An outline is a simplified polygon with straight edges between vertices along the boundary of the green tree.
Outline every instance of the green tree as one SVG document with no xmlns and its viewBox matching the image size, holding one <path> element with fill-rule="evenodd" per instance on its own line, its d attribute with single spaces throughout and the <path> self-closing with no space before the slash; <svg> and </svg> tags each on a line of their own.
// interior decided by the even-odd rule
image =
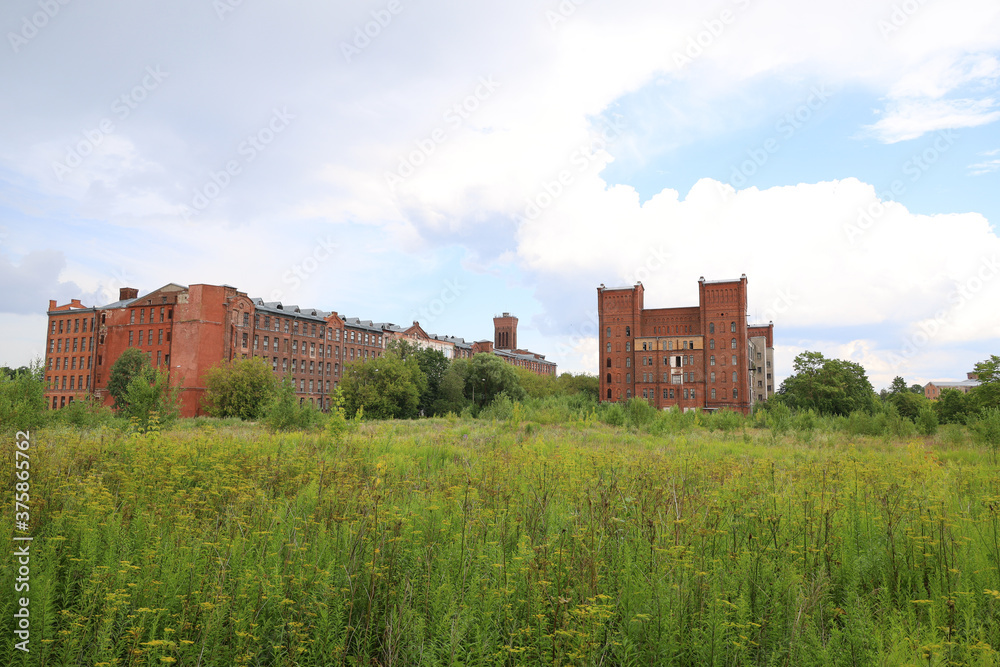
<svg viewBox="0 0 1000 667">
<path fill-rule="evenodd" d="M 857 410 L 869 411 L 874 407 L 875 393 L 863 367 L 859 364 L 845 360 L 827 359 L 819 352 L 805 351 L 797 356 L 793 363 L 794 373 L 783 382 L 778 392 L 778 399 L 795 410 L 812 409 L 821 414 L 847 415 Z"/>
<path fill-rule="evenodd" d="M 44 373 L 40 359 L 35 361 L 28 367 L 22 367 L 10 373 L 0 374 L 0 430 L 25 430 L 40 427 L 45 421 L 46 402 L 44 395 Z"/>
<path fill-rule="evenodd" d="M 934 409 L 937 414 L 940 423 L 964 424 L 970 411 L 971 403 L 967 394 L 960 390 L 951 388 L 948 388 L 941 391 L 939 398 L 933 405 Z"/>
<path fill-rule="evenodd" d="M 134 378 L 151 368 L 147 354 L 135 347 L 129 347 L 121 354 L 111 367 L 108 379 L 108 392 L 113 397 L 115 410 L 120 412 L 128 406 L 126 396 L 128 388 Z"/>
<path fill-rule="evenodd" d="M 340 385 L 343 391 L 345 411 L 352 417 L 362 410 L 364 417 L 376 419 L 407 419 L 418 417 L 420 398 L 427 382 L 414 354 L 408 355 L 405 360 L 393 349 L 382 356 L 363 363 L 357 362 L 346 367 L 344 378 Z"/>
<path fill-rule="evenodd" d="M 178 389 L 170 388 L 167 371 L 146 366 L 130 380 L 125 392 L 119 414 L 128 419 L 133 420 L 138 428 L 144 431 L 148 429 L 155 413 L 158 424 L 166 426 L 173 422 L 179 413 L 178 402 Z"/>
<path fill-rule="evenodd" d="M 456 360 L 450 364 L 440 382 L 438 396 L 433 406 L 432 412 L 436 415 L 443 415 L 449 413 L 460 414 L 467 404 L 464 394 L 465 386 L 465 368 L 469 364 L 464 360 Z"/>
<path fill-rule="evenodd" d="M 971 403 L 979 410 L 990 408 L 1000 408 L 1000 358 L 996 355 L 991 355 L 990 359 L 974 364 L 974 370 L 977 374 L 980 385 L 970 390 Z"/>
<path fill-rule="evenodd" d="M 909 391 L 908 390 L 905 380 L 901 376 L 896 376 L 893 380 L 889 388 L 889 394 L 894 395 L 902 393 Z"/>
<path fill-rule="evenodd" d="M 465 385 L 466 397 L 479 409 L 492 402 L 497 395 L 504 392 L 512 401 L 523 401 L 526 395 L 518 380 L 517 374 L 512 366 L 496 355 L 487 353 L 480 353 L 475 355 L 468 362 L 465 375 Z"/>
<path fill-rule="evenodd" d="M 441 351 L 429 348 L 424 348 L 415 354 L 416 361 L 426 380 L 425 387 L 421 393 L 418 405 L 418 409 L 421 414 L 428 416 L 435 414 L 434 406 L 440 396 L 441 384 L 451 364 Z"/>
<path fill-rule="evenodd" d="M 237 417 L 244 420 L 257 420 L 263 417 L 266 410 L 276 393 L 278 382 L 271 369 L 262 357 L 252 357 L 245 359 L 239 359 L 228 362 L 224 361 L 205 372 L 204 381 L 206 389 L 204 405 L 209 414 L 218 417 Z"/>
<path fill-rule="evenodd" d="M 296 396 L 294 384 L 290 375 L 285 375 L 278 385 L 274 395 L 264 414 L 264 422 L 271 431 L 308 430 L 318 425 L 322 421 L 321 413 L 311 405 L 307 405 Z"/>
</svg>

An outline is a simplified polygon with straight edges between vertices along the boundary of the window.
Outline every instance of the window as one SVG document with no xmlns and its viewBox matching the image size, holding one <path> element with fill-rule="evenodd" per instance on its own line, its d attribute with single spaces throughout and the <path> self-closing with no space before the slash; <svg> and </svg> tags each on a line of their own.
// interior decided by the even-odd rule
<svg viewBox="0 0 1000 667">
<path fill-rule="evenodd" d="M 164 322 L 165 312 L 165 308 L 160 306 L 159 315 L 159 322 Z M 248 313 L 244 315 L 244 326 L 247 326 L 249 322 L 249 315 Z"/>
<path fill-rule="evenodd" d="M 710 341 L 709 348 L 713 350 L 715 349 L 715 341 L 714 339 L 710 339 Z"/>
<path fill-rule="evenodd" d="M 129 346 L 131 347 L 133 344 L 133 333 L 135 332 L 130 331 L 129 334 Z"/>
<path fill-rule="evenodd" d="M 689 349 L 688 346 L 688 341 L 684 341 L 683 344 L 683 349 Z"/>
<path fill-rule="evenodd" d="M 711 397 L 714 401 L 717 397 L 716 396 L 716 390 L 717 389 L 713 388 L 711 390 Z"/>
<path fill-rule="evenodd" d="M 737 382 L 737 375 L 735 371 L 732 374 L 732 382 L 735 383 Z"/>
<path fill-rule="evenodd" d="M 643 398 L 648 398 L 648 391 L 647 389 L 643 389 Z"/>
<path fill-rule="evenodd" d="M 140 323 L 145 323 L 145 312 L 146 312 L 144 308 L 140 308 L 139 310 L 140 318 Z M 151 320 L 152 318 L 152 311 L 150 314 Z"/>
<path fill-rule="evenodd" d="M 158 329 L 158 344 L 163 344 L 163 329 Z M 243 337 L 243 347 L 247 347 L 247 338 L 248 334 L 244 332 Z"/>
<path fill-rule="evenodd" d="M 710 358 L 710 365 L 712 366 L 716 366 L 715 355 L 711 355 Z"/>
<path fill-rule="evenodd" d="M 627 389 L 626 392 L 626 398 L 629 399 L 631 398 L 631 393 L 630 389 Z"/>
<path fill-rule="evenodd" d="M 692 388 L 691 391 L 691 399 L 696 399 L 696 390 Z"/>
<path fill-rule="evenodd" d="M 610 353 L 612 351 L 611 348 L 611 342 L 607 342 L 606 345 L 606 352 Z"/>
<path fill-rule="evenodd" d="M 292 359 L 291 370 L 292 368 L 292 373 L 297 373 L 298 371 L 298 362 L 296 359 Z"/>
<path fill-rule="evenodd" d="M 157 356 L 156 365 L 159 366 L 161 365 L 161 358 L 162 352 L 158 350 L 157 352 Z"/>
<path fill-rule="evenodd" d="M 610 337 L 611 335 L 611 329 L 612 328 L 608 327 L 606 329 L 606 337 Z"/>
<path fill-rule="evenodd" d="M 732 355 L 732 362 L 731 360 L 732 365 L 737 365 L 737 357 L 736 355 Z"/>
<path fill-rule="evenodd" d="M 757 352 L 756 355 L 756 359 L 759 360 L 761 359 L 761 352 Z"/>
<path fill-rule="evenodd" d="M 731 349 L 736 349 L 737 343 L 736 338 L 732 338 L 731 341 Z"/>
<path fill-rule="evenodd" d="M 672 399 L 675 397 L 674 393 L 674 389 L 670 389 L 669 392 L 669 398 Z"/>
<path fill-rule="evenodd" d="M 668 350 L 671 351 L 673 350 L 673 341 L 668 341 Z"/>
<path fill-rule="evenodd" d="M 710 382 L 715 383 L 716 381 L 716 375 L 714 371 L 710 373 Z"/>
<path fill-rule="evenodd" d="M 269 348 L 269 338 L 270 337 L 266 336 L 263 339 L 263 350 L 268 352 Z M 276 343 L 275 347 L 277 350 L 277 340 Z"/>
<path fill-rule="evenodd" d="M 631 376 L 628 372 L 626 375 L 626 384 L 631 384 Z"/>
<path fill-rule="evenodd" d="M 630 347 L 630 342 L 626 342 L 625 346 L 625 350 L 626 352 L 630 352 L 631 348 Z"/>
<path fill-rule="evenodd" d="M 715 332 L 715 328 L 714 323 L 710 323 L 709 326 L 709 332 L 710 334 L 714 334 Z"/>
<path fill-rule="evenodd" d="M 736 331 L 736 324 L 734 320 L 732 323 L 731 321 L 730 331 L 733 333 L 737 332 Z"/>
<path fill-rule="evenodd" d="M 129 324 L 134 324 L 135 322 L 135 309 L 131 309 L 130 312 L 130 320 Z M 60 334 L 62 331 L 62 326 L 60 321 Z"/>
<path fill-rule="evenodd" d="M 273 357 L 272 360 L 272 371 L 276 371 L 277 369 L 277 365 L 278 359 L 277 357 Z"/>
<path fill-rule="evenodd" d="M 626 331 L 625 335 L 626 337 L 630 337 L 630 326 L 626 326 Z"/>
<path fill-rule="evenodd" d="M 737 399 L 738 397 L 738 392 L 737 388 L 734 387 L 732 390 L 732 397 L 733 399 Z"/>
<path fill-rule="evenodd" d="M 609 383 L 609 385 L 612 381 L 612 377 L 611 373 L 608 373 L 607 376 L 607 383 Z"/>
<path fill-rule="evenodd" d="M 607 393 L 607 399 L 610 400 L 612 399 L 612 389 L 610 388 L 608 388 Z"/>
</svg>

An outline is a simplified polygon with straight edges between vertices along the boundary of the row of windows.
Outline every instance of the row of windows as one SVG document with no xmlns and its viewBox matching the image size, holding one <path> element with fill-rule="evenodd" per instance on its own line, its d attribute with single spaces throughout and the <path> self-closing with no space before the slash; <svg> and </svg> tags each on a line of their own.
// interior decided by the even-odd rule
<svg viewBox="0 0 1000 667">
<path fill-rule="evenodd" d="M 79 375 L 77 376 L 64 376 L 60 377 L 50 376 L 46 376 L 46 384 L 50 390 L 68 390 L 72 391 L 90 389 L 90 376 Z"/>
<path fill-rule="evenodd" d="M 301 364 L 298 359 L 291 359 L 291 372 L 296 374 L 301 373 L 314 374 L 318 371 L 321 375 L 324 371 L 323 361 L 316 365 L 316 362 L 309 362 L 307 367 L 305 360 L 301 360 Z M 325 366 L 325 372 L 329 375 L 332 369 L 332 373 L 339 376 L 340 370 L 339 363 L 333 363 L 327 362 Z M 289 359 L 286 357 L 281 359 L 281 369 L 282 373 L 287 373 L 289 369 Z M 278 368 L 278 357 L 272 357 L 272 370 L 277 372 Z"/>
<path fill-rule="evenodd" d="M 51 329 L 50 333 L 54 335 L 57 333 L 61 334 L 66 333 L 86 333 L 88 330 L 88 321 L 90 324 L 90 330 L 93 331 L 94 317 L 89 318 L 75 318 L 71 320 L 68 318 L 53 319 L 51 322 Z M 70 330 L 72 323 L 72 332 Z"/>
<path fill-rule="evenodd" d="M 130 319 L 129 324 L 136 324 L 136 315 L 138 311 L 138 324 L 146 324 L 147 308 L 134 308 L 130 310 Z M 172 308 L 167 308 L 160 306 L 158 314 L 160 323 L 167 321 L 172 320 Z M 153 324 L 158 313 L 156 307 L 148 307 L 148 323 Z"/>
<path fill-rule="evenodd" d="M 51 353 L 63 354 L 64 343 L 65 341 L 65 353 L 78 352 L 78 345 L 81 352 L 92 351 L 94 342 L 92 335 L 91 337 L 83 338 L 50 339 L 48 352 Z M 72 350 L 70 350 L 70 341 L 72 341 Z"/>
<path fill-rule="evenodd" d="M 735 321 L 730 321 L 730 333 L 737 333 L 736 323 Z M 709 333 L 712 334 L 716 333 L 715 323 L 709 323 Z M 724 331 L 724 323 L 719 323 L 720 332 Z"/>
<path fill-rule="evenodd" d="M 49 357 L 47 370 L 77 370 L 77 361 L 79 358 L 79 369 L 84 370 L 84 361 L 86 358 L 86 369 L 90 370 L 92 362 L 92 357 Z"/>
<path fill-rule="evenodd" d="M 148 329 L 148 336 L 144 338 L 145 330 L 138 330 L 138 341 L 136 345 L 134 342 L 134 331 L 129 331 L 128 345 L 131 347 L 135 344 L 138 348 L 147 345 L 154 345 L 154 329 Z M 171 330 L 167 329 L 164 336 L 164 329 L 159 329 L 155 345 L 161 345 L 165 342 L 170 342 L 171 338 Z"/>
</svg>

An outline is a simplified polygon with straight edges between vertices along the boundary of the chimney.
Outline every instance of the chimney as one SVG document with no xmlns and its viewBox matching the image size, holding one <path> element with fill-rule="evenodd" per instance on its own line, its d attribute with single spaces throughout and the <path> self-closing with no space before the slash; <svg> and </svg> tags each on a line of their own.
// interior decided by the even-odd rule
<svg viewBox="0 0 1000 667">
<path fill-rule="evenodd" d="M 137 288 L 126 287 L 122 287 L 120 290 L 120 300 L 134 299 L 138 297 L 138 292 Z"/>
<path fill-rule="evenodd" d="M 55 300 L 49 300 L 49 305 L 48 310 L 51 311 L 55 310 L 57 306 L 57 301 Z"/>
</svg>

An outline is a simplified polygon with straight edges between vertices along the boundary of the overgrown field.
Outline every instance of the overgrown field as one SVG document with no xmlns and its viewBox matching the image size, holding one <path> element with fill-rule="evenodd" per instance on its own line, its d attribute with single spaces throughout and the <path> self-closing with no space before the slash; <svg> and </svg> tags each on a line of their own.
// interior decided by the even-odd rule
<svg viewBox="0 0 1000 667">
<path fill-rule="evenodd" d="M 48 430 L 34 432 L 31 453 L 32 546 L 30 592 L 14 594 L 12 540 L 2 541 L 3 583 L 0 662 L 5 665 L 630 665 L 997 665 L 1000 657 L 1000 477 L 992 455 L 957 436 L 894 441 L 820 432 L 805 442 L 756 430 L 723 434 L 700 430 L 650 435 L 587 421 L 557 425 L 444 419 L 365 424 L 337 439 L 321 434 L 270 434 L 253 426 L 203 426 L 137 436 L 114 431 Z M 15 651 L 12 623 L 17 597 L 30 595 L 31 653 Z M 13 438 L 7 438 L 0 469 L 9 487 L 3 524 L 13 526 Z"/>
</svg>

